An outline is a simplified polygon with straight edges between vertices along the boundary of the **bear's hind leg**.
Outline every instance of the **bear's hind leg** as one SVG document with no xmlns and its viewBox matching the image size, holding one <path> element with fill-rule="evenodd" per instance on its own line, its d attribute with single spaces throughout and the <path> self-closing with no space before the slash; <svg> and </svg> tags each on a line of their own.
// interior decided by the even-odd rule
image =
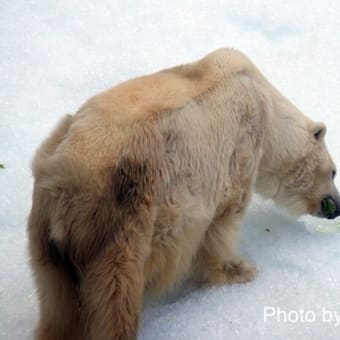
<svg viewBox="0 0 340 340">
<path fill-rule="evenodd" d="M 48 230 L 49 228 L 49 199 L 41 196 L 41 192 L 35 188 L 32 210 L 29 219 L 28 228 L 30 259 L 37 290 L 38 300 L 39 300 L 40 318 L 38 326 L 35 333 L 35 339 L 40 340 L 79 340 L 83 338 L 79 326 L 79 304 L 75 274 L 67 259 L 61 256 L 53 240 L 49 240 Z"/>
<path fill-rule="evenodd" d="M 81 286 L 81 299 L 82 315 L 81 319 L 85 326 L 86 339 L 93 340 L 132 340 L 137 338 L 139 321 L 142 305 L 142 301 L 144 289 L 144 262 L 150 251 L 152 225 L 146 226 L 147 232 L 140 232 L 144 227 L 137 222 L 131 222 L 124 225 L 124 230 L 118 237 L 105 247 L 86 268 Z"/>
<path fill-rule="evenodd" d="M 38 289 L 38 293 L 40 309 L 40 320 L 34 337 L 38 340 L 82 340 L 81 332 L 79 328 L 79 305 L 77 297 L 76 288 L 68 274 L 63 269 L 56 266 L 47 257 L 39 259 L 39 262 L 32 259 L 32 266 L 34 270 L 35 278 Z"/>
<path fill-rule="evenodd" d="M 206 234 L 205 239 L 198 253 L 194 270 L 194 279 L 199 283 L 203 285 L 211 285 L 228 284 L 243 283 L 251 281 L 255 278 L 256 272 L 256 267 L 248 263 L 238 255 L 238 250 L 239 228 L 241 217 L 239 213 L 230 215 L 226 212 L 216 220 L 212 222 Z"/>
</svg>

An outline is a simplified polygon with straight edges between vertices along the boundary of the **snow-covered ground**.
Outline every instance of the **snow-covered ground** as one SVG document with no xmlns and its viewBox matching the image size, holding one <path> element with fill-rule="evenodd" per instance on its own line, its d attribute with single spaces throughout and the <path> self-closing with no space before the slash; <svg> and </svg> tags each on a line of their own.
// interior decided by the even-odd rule
<svg viewBox="0 0 340 340">
<path fill-rule="evenodd" d="M 161 1 L 104 0 L 100 1 L 77 0 L 14 0 L 0 2 L 0 162 L 6 166 L 0 173 L 0 339 L 32 339 L 32 331 L 37 319 L 37 304 L 27 262 L 25 225 L 31 202 L 32 179 L 29 166 L 34 150 L 62 115 L 76 110 L 89 96 L 125 79 L 198 58 L 214 49 L 224 46 L 232 46 L 245 51 L 276 86 L 312 118 L 324 121 L 328 126 L 327 143 L 336 163 L 340 164 L 339 131 L 340 121 L 340 2 L 335 0 L 249 1 L 193 1 L 183 0 Z M 309 233 L 303 223 L 291 219 L 268 203 L 255 198 L 243 226 L 241 252 L 257 264 L 259 271 L 256 281 L 247 285 L 204 289 L 187 286 L 158 302 L 149 299 L 146 304 L 139 339 L 212 339 L 340 339 L 340 327 L 324 310 L 336 312 L 340 319 L 340 234 Z M 288 322 L 271 317 L 264 321 L 265 307 L 279 308 L 290 315 Z M 309 313 L 296 321 L 294 311 L 299 312 L 301 308 Z"/>
</svg>

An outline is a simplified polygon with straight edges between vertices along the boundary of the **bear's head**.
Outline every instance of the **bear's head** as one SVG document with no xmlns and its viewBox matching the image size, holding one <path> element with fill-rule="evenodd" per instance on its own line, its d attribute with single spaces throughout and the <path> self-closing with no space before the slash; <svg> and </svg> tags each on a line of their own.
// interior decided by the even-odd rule
<svg viewBox="0 0 340 340">
<path fill-rule="evenodd" d="M 340 215 L 340 197 L 334 183 L 334 179 L 336 175 L 336 167 L 327 149 L 325 142 L 326 126 L 322 123 L 314 122 L 304 115 L 291 103 L 274 89 L 269 112 L 264 141 L 263 153 L 256 182 L 256 190 L 264 196 L 272 198 L 275 202 L 284 207 L 292 214 L 296 216 L 307 214 L 332 219 Z"/>
</svg>

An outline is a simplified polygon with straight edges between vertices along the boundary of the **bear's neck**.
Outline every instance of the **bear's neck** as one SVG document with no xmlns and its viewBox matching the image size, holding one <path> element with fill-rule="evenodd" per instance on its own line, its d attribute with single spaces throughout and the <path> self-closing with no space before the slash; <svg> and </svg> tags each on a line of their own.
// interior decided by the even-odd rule
<svg viewBox="0 0 340 340">
<path fill-rule="evenodd" d="M 301 138 L 305 131 L 305 127 L 312 121 L 299 111 L 293 104 L 270 84 L 269 91 L 270 96 L 268 98 L 269 102 L 266 106 L 266 113 L 262 156 L 259 165 L 255 188 L 258 193 L 265 197 L 274 199 L 280 189 L 281 179 L 280 175 L 287 162 L 292 160 L 292 156 L 298 158 L 304 146 L 301 143 Z"/>
</svg>

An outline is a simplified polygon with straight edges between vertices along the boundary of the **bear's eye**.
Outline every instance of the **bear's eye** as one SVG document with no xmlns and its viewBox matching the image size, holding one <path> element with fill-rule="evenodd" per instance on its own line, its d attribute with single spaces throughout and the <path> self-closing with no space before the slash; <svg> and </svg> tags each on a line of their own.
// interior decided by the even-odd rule
<svg viewBox="0 0 340 340">
<path fill-rule="evenodd" d="M 331 176 L 332 180 L 334 180 L 336 176 L 337 173 L 336 170 L 332 170 Z"/>
</svg>

